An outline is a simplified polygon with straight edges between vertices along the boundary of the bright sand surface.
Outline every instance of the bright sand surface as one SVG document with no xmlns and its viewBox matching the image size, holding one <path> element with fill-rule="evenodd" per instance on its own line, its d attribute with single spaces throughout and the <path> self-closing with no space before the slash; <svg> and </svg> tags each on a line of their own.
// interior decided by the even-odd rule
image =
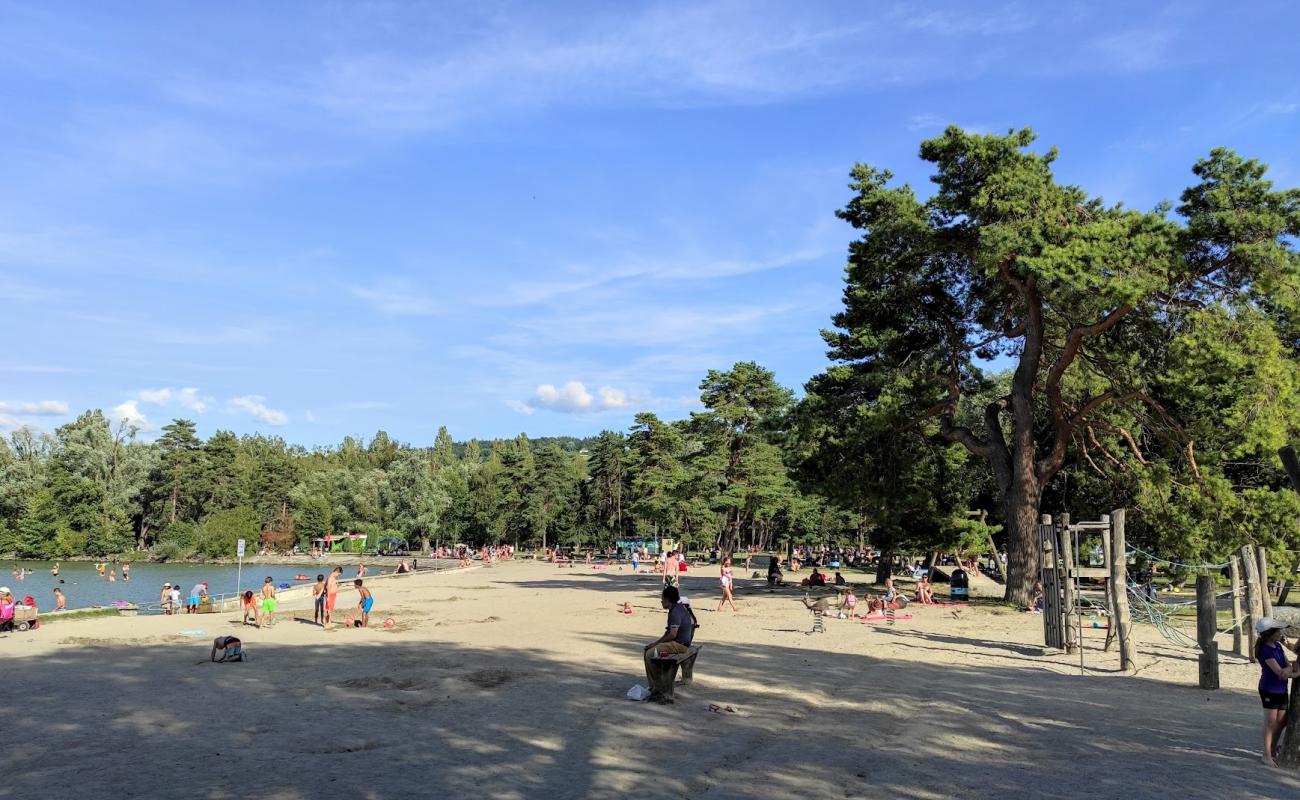
<svg viewBox="0 0 1300 800">
<path fill-rule="evenodd" d="M 1300 776 L 1259 766 L 1258 667 L 1225 654 L 1220 692 L 1197 690 L 1195 657 L 1141 625 L 1137 675 L 1116 675 L 1116 656 L 1099 652 L 1103 631 L 1089 629 L 1083 677 L 1076 657 L 1042 652 L 1041 618 L 1000 608 L 917 608 L 895 625 L 828 619 L 817 634 L 796 589 L 769 595 L 762 581 L 738 580 L 740 613 L 718 612 L 715 572 L 693 573 L 684 583 L 701 622 L 696 680 L 670 707 L 627 701 L 623 694 L 644 678 L 640 650 L 663 630 L 657 576 L 523 562 L 370 581 L 377 600 L 372 629 L 320 629 L 310 624 L 310 600 L 285 600 L 281 621 L 271 629 L 242 628 L 228 615 L 65 620 L 0 639 L 0 798 L 359 798 L 460 797 L 487 798 L 749 798 L 1298 797 Z M 210 639 L 221 632 L 242 636 L 251 660 L 241 664 L 209 664 Z M 339 596 L 343 615 L 356 603 L 350 585 Z M 177 633 L 198 628 L 208 635 L 192 640 Z"/>
</svg>

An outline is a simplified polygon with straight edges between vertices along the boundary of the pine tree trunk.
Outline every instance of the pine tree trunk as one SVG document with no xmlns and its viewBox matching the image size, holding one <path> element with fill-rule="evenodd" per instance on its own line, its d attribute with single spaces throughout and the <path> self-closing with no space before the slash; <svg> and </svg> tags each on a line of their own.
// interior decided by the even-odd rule
<svg viewBox="0 0 1300 800">
<path fill-rule="evenodd" d="M 881 554 L 875 574 L 874 585 L 883 586 L 887 580 L 891 578 L 893 573 L 893 563 L 894 553 L 892 549 L 886 550 L 883 548 Z"/>
<path fill-rule="evenodd" d="M 1041 488 L 1026 480 L 1015 482 L 1005 495 L 1003 504 L 1007 543 L 1007 572 L 1004 599 L 1019 606 L 1028 607 L 1031 602 L 1032 591 L 1037 572 L 1038 558 L 1037 526 L 1039 521 L 1041 494 Z"/>
</svg>

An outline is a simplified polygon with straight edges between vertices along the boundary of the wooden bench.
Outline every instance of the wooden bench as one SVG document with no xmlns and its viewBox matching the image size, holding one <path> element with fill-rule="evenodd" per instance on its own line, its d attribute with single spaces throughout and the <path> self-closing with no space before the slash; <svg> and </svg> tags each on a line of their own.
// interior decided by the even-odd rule
<svg viewBox="0 0 1300 800">
<path fill-rule="evenodd" d="M 650 659 L 651 699 L 661 703 L 668 704 L 674 702 L 674 688 L 679 668 L 681 675 L 681 685 L 690 685 L 693 681 L 693 668 L 701 645 L 691 645 L 686 653 L 657 656 Z"/>
</svg>

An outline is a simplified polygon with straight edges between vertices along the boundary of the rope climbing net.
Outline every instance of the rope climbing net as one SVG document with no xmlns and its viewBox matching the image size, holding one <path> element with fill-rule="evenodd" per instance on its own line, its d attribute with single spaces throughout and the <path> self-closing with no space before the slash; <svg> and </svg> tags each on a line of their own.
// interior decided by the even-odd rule
<svg viewBox="0 0 1300 800">
<path fill-rule="evenodd" d="M 1187 611 L 1195 606 L 1195 601 L 1167 602 L 1153 600 L 1146 585 L 1138 583 L 1129 578 L 1127 589 L 1130 606 L 1130 615 L 1133 622 L 1150 624 L 1168 641 L 1178 647 L 1200 651 L 1195 636 L 1195 617 L 1186 615 Z M 1084 597 L 1084 603 L 1094 616 L 1101 615 L 1110 618 L 1110 612 L 1105 602 Z M 1245 619 L 1244 615 L 1233 620 L 1225 627 L 1216 632 L 1220 635 L 1231 631 Z M 1230 590 L 1216 595 L 1216 601 L 1221 598 L 1229 598 L 1233 595 Z M 1185 630 L 1192 629 L 1190 636 Z"/>
</svg>

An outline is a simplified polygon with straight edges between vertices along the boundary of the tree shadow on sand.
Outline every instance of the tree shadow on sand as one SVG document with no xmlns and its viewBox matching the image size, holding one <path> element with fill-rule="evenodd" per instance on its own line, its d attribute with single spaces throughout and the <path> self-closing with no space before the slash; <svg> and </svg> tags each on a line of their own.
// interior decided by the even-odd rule
<svg viewBox="0 0 1300 800">
<path fill-rule="evenodd" d="M 39 658 L 5 655 L 6 701 L 0 711 L 6 742 L 0 798 L 44 796 L 303 800 L 324 797 L 658 798 L 919 797 L 1165 797 L 1280 797 L 1300 792 L 1300 780 L 1258 767 L 1254 751 L 1259 715 L 1255 698 L 1239 692 L 1208 693 L 1137 678 L 1067 677 L 1044 669 L 926 664 L 817 650 L 817 637 L 786 635 L 770 646 L 703 642 L 694 686 L 680 688 L 676 705 L 660 706 L 623 700 L 627 687 L 642 681 L 639 637 L 591 633 L 580 643 L 593 652 L 581 661 L 523 649 L 403 642 L 400 635 L 339 633 L 320 645 L 250 644 L 246 663 L 209 664 L 210 641 L 66 648 Z"/>
</svg>

